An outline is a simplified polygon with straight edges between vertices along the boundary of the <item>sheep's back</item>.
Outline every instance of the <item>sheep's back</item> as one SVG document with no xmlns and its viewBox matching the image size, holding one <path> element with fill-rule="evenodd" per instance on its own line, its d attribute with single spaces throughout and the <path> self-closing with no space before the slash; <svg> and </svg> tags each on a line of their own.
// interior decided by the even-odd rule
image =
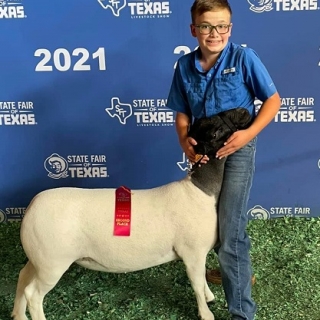
<svg viewBox="0 0 320 320">
<path fill-rule="evenodd" d="M 132 190 L 131 233 L 129 237 L 120 236 L 113 236 L 115 203 L 115 189 L 100 189 L 58 188 L 45 191 L 36 196 L 28 208 L 22 224 L 21 233 L 22 242 L 29 259 L 37 260 L 41 253 L 43 259 L 52 259 L 52 256 L 71 256 L 74 261 L 85 258 L 89 258 L 106 268 L 106 271 L 122 272 L 136 270 L 166 262 L 177 258 L 176 251 L 178 244 L 189 239 L 188 234 L 198 233 L 195 227 L 210 218 L 204 217 L 203 212 L 209 212 L 208 205 L 213 205 L 214 199 L 205 195 L 187 179 L 156 188 L 143 190 Z M 200 211 L 203 216 L 199 218 Z M 39 250 L 34 250 L 35 246 Z"/>
</svg>

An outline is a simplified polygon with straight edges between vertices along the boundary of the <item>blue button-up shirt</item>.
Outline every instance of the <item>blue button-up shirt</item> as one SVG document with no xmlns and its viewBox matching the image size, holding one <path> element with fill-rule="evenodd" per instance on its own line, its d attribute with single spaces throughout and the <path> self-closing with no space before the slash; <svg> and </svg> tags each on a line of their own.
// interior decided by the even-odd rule
<svg viewBox="0 0 320 320">
<path fill-rule="evenodd" d="M 222 52 L 214 66 L 208 71 L 204 71 L 200 64 L 200 49 L 183 56 L 178 61 L 175 71 L 167 103 L 168 107 L 176 111 L 187 114 L 196 118 L 209 117 L 223 111 L 239 107 L 247 108 L 254 118 L 255 114 L 254 100 L 257 98 L 263 102 L 277 91 L 275 86 L 267 70 L 255 52 L 251 49 L 229 42 Z"/>
</svg>

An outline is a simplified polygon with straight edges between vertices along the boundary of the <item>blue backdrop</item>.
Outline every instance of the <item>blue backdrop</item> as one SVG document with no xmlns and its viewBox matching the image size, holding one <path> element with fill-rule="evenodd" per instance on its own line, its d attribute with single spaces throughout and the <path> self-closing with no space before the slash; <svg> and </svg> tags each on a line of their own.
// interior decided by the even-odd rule
<svg viewBox="0 0 320 320">
<path fill-rule="evenodd" d="M 62 186 L 73 186 L 93 188 L 127 186 L 133 189 L 152 188 L 186 176 L 187 161 L 178 143 L 174 123 L 175 114 L 165 106 L 176 60 L 181 56 L 195 49 L 197 42 L 189 32 L 191 0 L 146 1 L 132 0 L 58 0 L 54 1 L 32 0 L 0 0 L 0 22 L 1 28 L 0 49 L 0 131 L 1 137 L 0 160 L 0 223 L 20 219 L 33 196 L 44 189 Z M 234 12 L 233 19 L 232 41 L 255 49 L 269 70 L 282 98 L 282 107 L 275 119 L 259 136 L 256 173 L 248 210 L 249 218 L 266 218 L 284 216 L 320 216 L 320 149 L 318 140 L 320 129 L 318 121 L 320 102 L 320 3 L 316 0 L 230 0 Z"/>
</svg>

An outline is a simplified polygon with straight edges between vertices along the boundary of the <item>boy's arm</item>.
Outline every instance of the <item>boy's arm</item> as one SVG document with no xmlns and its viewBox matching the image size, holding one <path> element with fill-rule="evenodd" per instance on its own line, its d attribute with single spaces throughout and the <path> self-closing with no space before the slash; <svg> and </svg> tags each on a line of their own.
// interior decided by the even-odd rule
<svg viewBox="0 0 320 320">
<path fill-rule="evenodd" d="M 276 92 L 263 103 L 258 114 L 250 127 L 244 130 L 240 130 L 236 132 L 226 141 L 225 146 L 218 150 L 216 157 L 220 159 L 229 155 L 233 153 L 238 150 L 244 146 L 261 132 L 272 120 L 275 116 L 279 110 L 281 105 L 281 101 L 278 92 Z"/>
<path fill-rule="evenodd" d="M 176 117 L 176 129 L 180 145 L 188 158 L 191 162 L 195 162 L 196 161 L 195 156 L 196 154 L 194 150 L 193 146 L 197 144 L 197 143 L 192 137 L 188 137 L 188 132 L 191 121 L 190 117 L 186 114 L 179 112 L 177 112 Z M 204 157 L 201 162 L 206 163 L 208 159 L 207 157 Z"/>
<path fill-rule="evenodd" d="M 191 123 L 191 120 L 188 115 L 177 111 L 176 116 L 176 129 L 178 137 L 179 142 L 183 150 L 189 159 L 192 160 L 195 156 L 193 145 L 196 145 L 195 140 L 190 137 L 188 137 L 188 133 L 189 127 Z"/>
<path fill-rule="evenodd" d="M 252 137 L 252 138 L 256 136 L 273 120 L 280 108 L 281 104 L 280 97 L 277 91 L 276 93 L 266 100 L 262 105 L 254 121 L 251 126 L 247 129 Z"/>
</svg>

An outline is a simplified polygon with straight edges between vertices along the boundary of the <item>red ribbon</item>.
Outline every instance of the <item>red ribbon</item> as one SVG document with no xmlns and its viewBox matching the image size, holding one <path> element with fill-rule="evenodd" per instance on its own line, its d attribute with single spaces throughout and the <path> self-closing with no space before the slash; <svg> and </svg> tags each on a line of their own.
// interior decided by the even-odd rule
<svg viewBox="0 0 320 320">
<path fill-rule="evenodd" d="M 126 186 L 122 186 L 115 190 L 115 209 L 114 232 L 114 236 L 130 236 L 131 222 L 131 189 L 124 187 Z"/>
</svg>

